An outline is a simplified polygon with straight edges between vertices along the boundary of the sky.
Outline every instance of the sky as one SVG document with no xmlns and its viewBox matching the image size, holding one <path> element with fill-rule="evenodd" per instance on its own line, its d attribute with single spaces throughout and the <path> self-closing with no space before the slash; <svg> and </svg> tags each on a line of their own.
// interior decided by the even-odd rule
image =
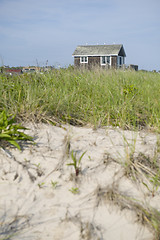
<svg viewBox="0 0 160 240">
<path fill-rule="evenodd" d="M 29 66 L 34 65 L 45 66 L 48 60 L 48 65 L 66 67 L 74 62 L 72 55 L 77 45 L 116 44 L 123 44 L 126 54 L 126 64 L 135 64 L 139 66 L 139 69 L 152 70 L 160 70 L 160 0 L 136 0 L 132 1 L 128 0 L 0 0 L 0 65 L 19 66 Z"/>
</svg>

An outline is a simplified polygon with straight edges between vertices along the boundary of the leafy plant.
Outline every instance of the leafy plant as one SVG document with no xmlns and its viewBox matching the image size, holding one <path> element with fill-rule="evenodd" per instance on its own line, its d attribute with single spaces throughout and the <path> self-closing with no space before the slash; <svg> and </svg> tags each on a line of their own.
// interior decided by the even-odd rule
<svg viewBox="0 0 160 240">
<path fill-rule="evenodd" d="M 34 164 L 37 168 L 41 168 L 40 163 L 36 164 Z"/>
<path fill-rule="evenodd" d="M 68 190 L 74 194 L 78 194 L 79 193 L 79 189 L 77 187 L 73 188 L 73 187 L 70 189 Z"/>
<path fill-rule="evenodd" d="M 43 188 L 43 187 L 45 184 L 45 182 L 41 182 L 43 183 L 39 183 L 38 186 L 39 188 Z"/>
<path fill-rule="evenodd" d="M 66 164 L 69 166 L 73 166 L 74 167 L 76 176 L 78 176 L 80 172 L 80 164 L 83 157 L 86 152 L 86 151 L 81 155 L 79 159 L 77 159 L 76 153 L 74 154 L 73 150 L 71 153 L 71 157 L 73 161 L 73 163 Z"/>
<path fill-rule="evenodd" d="M 44 173 L 41 167 L 40 163 L 36 164 L 32 164 L 36 166 L 36 170 L 37 174 L 39 177 L 43 175 L 44 175 Z"/>
<path fill-rule="evenodd" d="M 51 184 L 53 188 L 56 188 L 58 183 L 57 181 L 52 181 L 51 179 Z"/>
<path fill-rule="evenodd" d="M 28 129 L 24 127 L 19 124 L 15 124 L 15 115 L 13 118 L 11 115 L 7 115 L 5 111 L 2 111 L 0 114 L 0 144 L 2 144 L 2 142 L 7 142 L 13 145 L 19 149 L 19 150 L 21 149 L 20 146 L 17 141 L 21 140 L 22 141 L 33 141 L 33 138 L 30 136 L 26 134 L 19 130 L 26 130 Z"/>
</svg>

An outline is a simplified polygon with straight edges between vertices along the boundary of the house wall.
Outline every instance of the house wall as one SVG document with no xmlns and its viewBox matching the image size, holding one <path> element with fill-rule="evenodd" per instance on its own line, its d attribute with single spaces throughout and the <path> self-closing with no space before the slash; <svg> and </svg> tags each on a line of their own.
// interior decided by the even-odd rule
<svg viewBox="0 0 160 240">
<path fill-rule="evenodd" d="M 77 67 L 89 68 L 90 69 L 94 67 L 110 68 L 109 67 L 109 66 L 106 65 L 102 66 L 101 65 L 101 57 L 99 56 L 89 56 L 88 59 L 88 63 L 80 63 L 80 57 L 74 57 L 74 66 Z M 117 56 L 111 56 L 111 67 L 110 65 L 111 69 L 113 66 L 113 68 L 117 68 Z"/>
<path fill-rule="evenodd" d="M 74 66 L 76 67 L 80 67 L 80 57 L 74 57 Z"/>
<path fill-rule="evenodd" d="M 112 56 L 111 59 L 111 65 L 113 68 L 117 68 L 117 56 Z"/>
<path fill-rule="evenodd" d="M 22 69 L 16 69 L 8 68 L 4 68 L 3 71 L 4 73 L 12 75 L 15 74 L 13 75 L 18 75 L 22 73 Z"/>
<path fill-rule="evenodd" d="M 91 56 L 89 57 L 88 58 L 88 68 L 90 69 L 94 67 L 99 67 L 100 65 L 100 57 L 98 56 Z"/>
<path fill-rule="evenodd" d="M 78 67 L 82 67 L 86 68 L 85 67 L 90 69 L 96 66 L 100 66 L 100 57 L 93 56 L 89 56 L 88 59 L 88 63 L 80 63 L 80 57 L 74 57 L 74 66 Z"/>
</svg>

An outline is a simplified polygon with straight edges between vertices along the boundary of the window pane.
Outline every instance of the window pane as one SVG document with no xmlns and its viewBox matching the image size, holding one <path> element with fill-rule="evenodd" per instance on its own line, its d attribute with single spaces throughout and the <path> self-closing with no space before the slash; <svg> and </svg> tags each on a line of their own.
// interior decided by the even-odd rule
<svg viewBox="0 0 160 240">
<path fill-rule="evenodd" d="M 107 56 L 107 63 L 110 64 L 110 56 Z"/>
<path fill-rule="evenodd" d="M 102 64 L 106 64 L 106 61 L 105 56 L 102 56 Z"/>
<path fill-rule="evenodd" d="M 120 56 L 119 59 L 119 65 L 122 65 L 122 60 Z"/>
<path fill-rule="evenodd" d="M 87 56 L 83 56 L 81 57 L 80 58 L 80 62 L 83 63 L 88 63 L 88 57 Z"/>
</svg>

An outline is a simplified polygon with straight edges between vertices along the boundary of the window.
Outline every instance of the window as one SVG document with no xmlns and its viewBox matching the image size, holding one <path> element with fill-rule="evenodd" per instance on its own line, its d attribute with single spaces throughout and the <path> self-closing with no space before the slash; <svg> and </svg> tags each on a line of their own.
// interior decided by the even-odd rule
<svg viewBox="0 0 160 240">
<path fill-rule="evenodd" d="M 124 58 L 122 56 L 118 56 L 117 60 L 117 64 L 120 66 L 122 66 L 124 63 Z"/>
<path fill-rule="evenodd" d="M 107 63 L 110 64 L 110 56 L 107 56 Z"/>
<path fill-rule="evenodd" d="M 84 57 L 80 57 L 80 63 L 88 63 L 88 57 L 86 56 L 82 56 Z"/>
<path fill-rule="evenodd" d="M 109 64 L 110 66 L 110 56 L 102 56 L 101 59 L 101 65 L 104 65 Z"/>
<path fill-rule="evenodd" d="M 105 56 L 102 56 L 102 64 L 106 64 L 106 60 Z"/>
<path fill-rule="evenodd" d="M 122 65 L 122 59 L 123 58 L 119 57 L 119 65 Z"/>
</svg>

